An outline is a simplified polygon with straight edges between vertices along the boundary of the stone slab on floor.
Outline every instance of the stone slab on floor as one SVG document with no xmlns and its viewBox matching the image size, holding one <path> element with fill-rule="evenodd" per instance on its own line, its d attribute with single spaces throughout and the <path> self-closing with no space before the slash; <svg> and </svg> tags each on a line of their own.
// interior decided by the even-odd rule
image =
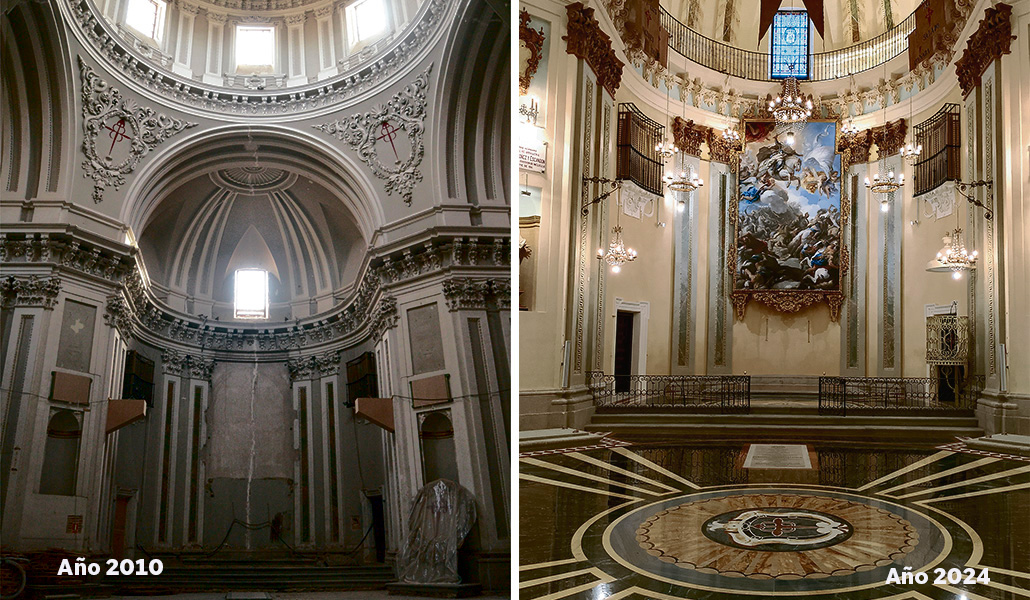
<svg viewBox="0 0 1030 600">
<path fill-rule="evenodd" d="M 568 428 L 553 428 L 540 430 L 522 431 L 519 435 L 519 452 L 560 449 L 595 445 L 600 443 L 604 437 L 602 433 L 594 433 Z"/>
<path fill-rule="evenodd" d="M 476 583 L 442 584 L 427 584 L 400 582 L 387 584 L 387 589 L 390 595 L 398 595 L 443 598 L 466 598 L 479 596 L 482 590 L 480 584 Z"/>
<path fill-rule="evenodd" d="M 970 439 L 965 442 L 968 447 L 974 449 L 1030 457 L 1030 436 L 1024 436 L 1012 434 L 995 434 L 986 437 Z"/>
</svg>

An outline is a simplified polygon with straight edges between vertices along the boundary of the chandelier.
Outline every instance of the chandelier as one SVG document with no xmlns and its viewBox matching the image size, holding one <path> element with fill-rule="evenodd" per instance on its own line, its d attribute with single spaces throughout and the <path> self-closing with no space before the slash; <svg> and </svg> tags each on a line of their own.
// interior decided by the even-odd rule
<svg viewBox="0 0 1030 600">
<path fill-rule="evenodd" d="M 856 135 L 861 131 L 854 123 L 853 118 L 849 116 L 848 121 L 841 124 L 841 135 L 848 137 Z"/>
<path fill-rule="evenodd" d="M 636 251 L 631 248 L 626 248 L 621 238 L 622 229 L 620 225 L 616 225 L 612 230 L 614 236 L 606 253 L 603 248 L 598 250 L 598 259 L 602 260 L 610 266 L 613 273 L 619 273 L 623 264 L 634 261 L 637 256 Z"/>
<path fill-rule="evenodd" d="M 768 97 L 768 109 L 778 123 L 785 124 L 790 124 L 803 122 L 811 116 L 813 105 L 811 96 L 802 94 L 798 80 L 792 77 L 788 77 L 783 81 L 781 93 L 774 98 Z"/>
<path fill-rule="evenodd" d="M 952 232 L 947 232 L 943 238 L 944 246 L 937 254 L 936 260 L 941 270 L 946 269 L 952 271 L 953 279 L 960 279 L 963 271 L 974 269 L 978 254 L 975 250 L 971 252 L 967 251 L 962 240 L 962 228 L 957 228 Z"/>
<path fill-rule="evenodd" d="M 691 192 L 703 186 L 703 180 L 696 174 L 689 174 L 682 170 L 677 177 L 668 172 L 663 178 L 669 190 L 676 192 Z"/>
<path fill-rule="evenodd" d="M 740 141 L 740 133 L 735 126 L 730 126 L 722 131 L 722 136 L 725 141 L 733 143 Z"/>
</svg>

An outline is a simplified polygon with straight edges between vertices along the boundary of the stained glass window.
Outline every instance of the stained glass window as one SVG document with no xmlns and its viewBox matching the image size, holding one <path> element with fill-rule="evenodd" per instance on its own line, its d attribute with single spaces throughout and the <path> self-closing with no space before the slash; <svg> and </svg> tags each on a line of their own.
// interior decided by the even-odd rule
<svg viewBox="0 0 1030 600">
<path fill-rule="evenodd" d="M 800 79 L 808 79 L 809 33 L 809 19 L 806 11 L 780 11 L 775 14 L 772 27 L 771 46 L 771 78 L 778 79 L 793 77 Z"/>
</svg>

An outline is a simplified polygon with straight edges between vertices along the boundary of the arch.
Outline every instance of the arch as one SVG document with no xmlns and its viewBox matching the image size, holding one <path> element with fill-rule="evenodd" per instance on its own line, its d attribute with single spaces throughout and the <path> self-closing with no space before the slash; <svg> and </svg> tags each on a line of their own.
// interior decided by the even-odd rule
<svg viewBox="0 0 1030 600">
<path fill-rule="evenodd" d="M 2 35 L 2 50 L 0 54 L 3 92 L 0 96 L 3 118 L 3 173 L 0 179 L 5 197 L 15 197 L 29 200 L 45 196 L 54 196 L 67 189 L 74 150 L 72 76 L 73 71 L 68 57 L 65 33 L 50 3 L 28 2 L 15 2 L 5 9 L 0 24 Z"/>
<path fill-rule="evenodd" d="M 420 425 L 420 438 L 421 442 L 424 484 L 441 478 L 458 482 L 459 476 L 457 468 L 453 426 L 448 414 L 443 411 L 434 411 L 425 415 Z"/>
<path fill-rule="evenodd" d="M 279 125 L 248 125 L 235 124 L 215 127 L 169 141 L 138 174 L 127 188 L 118 219 L 139 235 L 156 207 L 183 181 L 205 174 L 210 174 L 230 164 L 253 161 L 259 150 L 261 165 L 288 171 L 307 178 L 331 191 L 352 214 L 366 243 L 373 243 L 376 231 L 385 223 L 385 216 L 378 198 L 368 178 L 358 165 L 334 147 L 310 134 Z"/>
<path fill-rule="evenodd" d="M 486 204 L 510 204 L 510 103 L 510 17 L 498 15 L 489 2 L 471 2 L 455 19 L 456 27 L 447 35 L 448 45 L 445 50 L 435 105 L 441 108 L 434 135 L 436 146 L 444 151 L 436 153 L 434 169 L 441 184 L 440 196 L 464 200 L 475 206 Z"/>
<path fill-rule="evenodd" d="M 82 433 L 82 427 L 77 414 L 71 410 L 61 409 L 53 412 L 48 423 L 39 493 L 53 495 L 75 495 L 80 441 Z"/>
</svg>

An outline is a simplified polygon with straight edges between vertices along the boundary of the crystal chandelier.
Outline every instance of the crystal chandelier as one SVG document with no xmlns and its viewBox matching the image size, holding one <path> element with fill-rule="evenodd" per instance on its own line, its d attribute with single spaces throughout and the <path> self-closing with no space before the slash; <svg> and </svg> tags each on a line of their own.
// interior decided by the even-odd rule
<svg viewBox="0 0 1030 600">
<path fill-rule="evenodd" d="M 598 249 L 597 258 L 603 261 L 609 265 L 613 273 L 619 273 L 623 264 L 634 261 L 637 257 L 637 253 L 634 249 L 626 247 L 621 237 L 622 230 L 621 225 L 621 215 L 622 211 L 621 194 L 621 186 L 617 188 L 618 192 L 616 199 L 617 212 L 616 215 L 616 224 L 612 230 L 613 236 L 606 253 L 603 248 Z"/>
<path fill-rule="evenodd" d="M 731 125 L 722 131 L 722 136 L 725 141 L 732 143 L 739 142 L 740 138 L 740 132 L 735 128 L 737 127 Z"/>
<path fill-rule="evenodd" d="M 841 124 L 841 134 L 846 137 L 857 135 L 861 131 L 854 123 L 853 118 L 849 116 L 848 121 Z"/>
<path fill-rule="evenodd" d="M 621 238 L 622 227 L 619 224 L 612 228 L 613 238 L 606 253 L 603 248 L 598 250 L 598 259 L 602 260 L 610 266 L 613 273 L 619 273 L 623 264 L 634 261 L 637 256 L 636 251 L 631 248 L 626 248 Z"/>
<path fill-rule="evenodd" d="M 669 190 L 676 192 L 691 192 L 703 186 L 703 180 L 696 174 L 689 174 L 682 170 L 677 177 L 668 172 L 663 178 Z"/>
<path fill-rule="evenodd" d="M 946 268 L 951 271 L 954 279 L 960 279 L 963 271 L 974 269 L 978 255 L 977 251 L 968 252 L 963 243 L 961 228 L 957 228 L 952 232 L 947 232 L 943 238 L 944 246 L 937 254 L 936 259 L 942 269 Z"/>
<path fill-rule="evenodd" d="M 783 81 L 781 93 L 774 98 L 768 97 L 768 109 L 778 123 L 785 124 L 790 124 L 803 122 L 811 116 L 813 105 L 811 96 L 802 94 L 798 80 L 792 77 L 788 77 Z"/>
</svg>

